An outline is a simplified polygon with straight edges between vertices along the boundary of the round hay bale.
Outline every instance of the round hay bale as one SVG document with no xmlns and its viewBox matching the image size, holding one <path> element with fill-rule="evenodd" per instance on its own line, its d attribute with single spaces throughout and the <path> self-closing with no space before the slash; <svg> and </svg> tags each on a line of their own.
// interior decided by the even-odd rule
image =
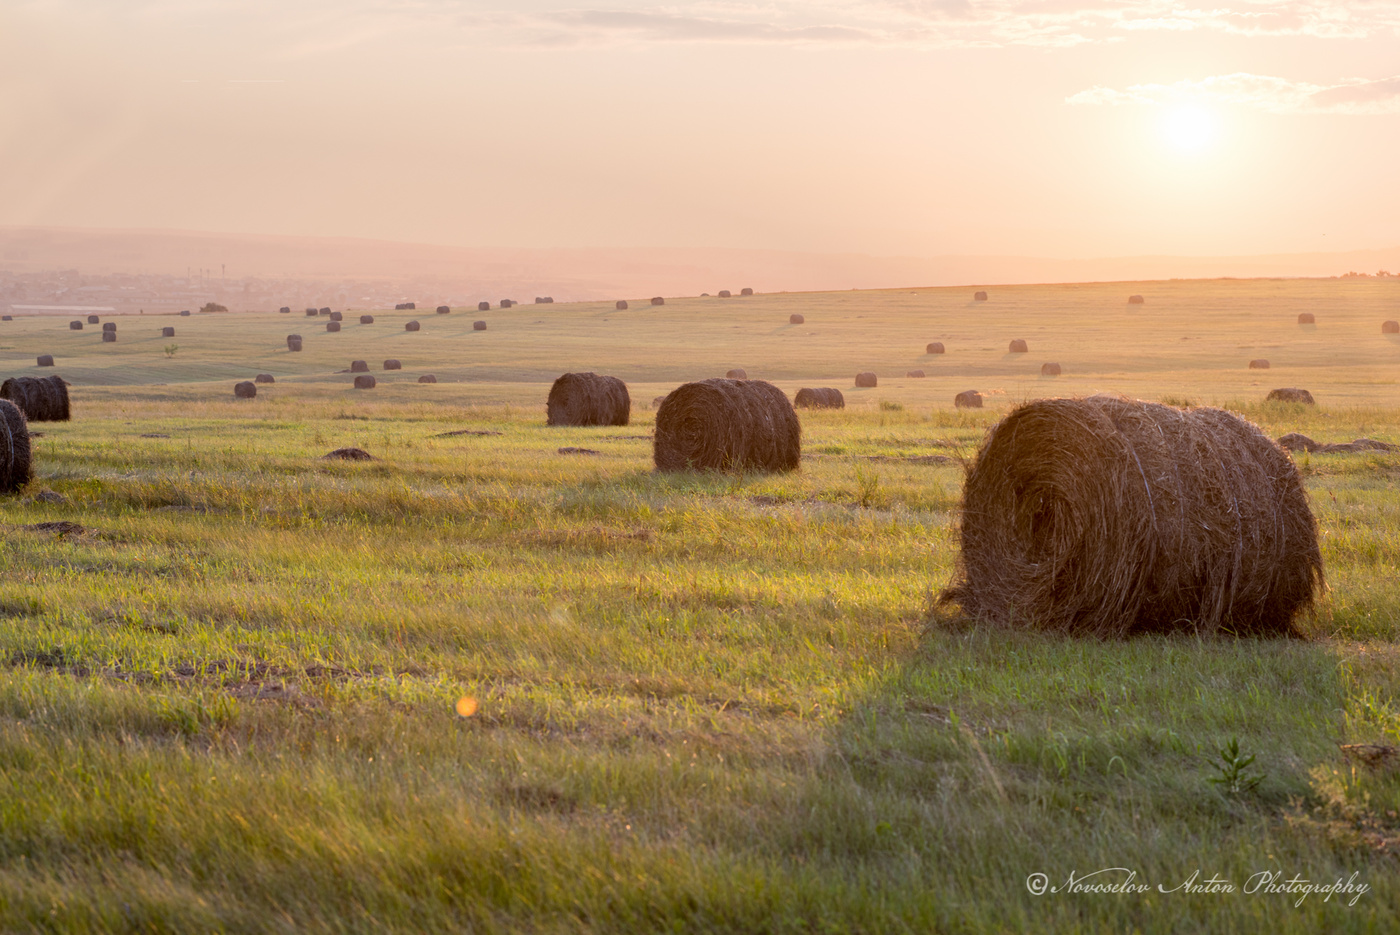
<svg viewBox="0 0 1400 935">
<path fill-rule="evenodd" d="M 653 306 L 662 306 L 666 303 L 664 297 L 656 296 L 651 298 L 650 303 Z"/>
<path fill-rule="evenodd" d="M 52 355 L 44 354 L 46 355 L 38 355 L 36 359 L 36 366 L 41 367 L 50 367 L 54 366 L 54 359 Z"/>
<path fill-rule="evenodd" d="M 432 374 L 423 374 L 416 381 L 421 384 L 433 384 L 437 383 L 437 378 Z"/>
<path fill-rule="evenodd" d="M 541 297 L 535 297 L 535 304 L 553 304 L 554 300 L 551 296 L 545 296 Z"/>
<path fill-rule="evenodd" d="M 1288 433 L 1277 439 L 1277 443 L 1286 450 L 1297 452 L 1301 451 L 1312 452 L 1322 447 L 1320 443 L 1301 433 Z"/>
<path fill-rule="evenodd" d="M 741 289 L 740 296 L 751 296 L 754 294 L 754 290 L 749 287 L 745 287 Z"/>
<path fill-rule="evenodd" d="M 1294 403 L 1300 403 L 1308 405 L 1315 405 L 1315 401 L 1311 393 L 1305 389 L 1293 387 L 1272 389 L 1267 395 L 1266 400 Z"/>
<path fill-rule="evenodd" d="M 69 325 L 70 330 L 77 331 L 82 331 L 84 326 L 82 320 L 72 320 Z"/>
<path fill-rule="evenodd" d="M 420 330 L 420 323 L 416 320 L 405 323 L 405 331 L 416 332 Z"/>
<path fill-rule="evenodd" d="M 289 350 L 299 350 L 302 340 L 302 336 L 299 334 L 288 334 L 286 337 L 286 342 Z"/>
<path fill-rule="evenodd" d="M 482 331 L 487 330 L 487 323 L 482 320 L 473 321 L 473 331 Z"/>
<path fill-rule="evenodd" d="M 175 336 L 175 328 L 168 326 L 164 326 L 166 327 L 162 327 L 162 336 L 167 338 Z"/>
<path fill-rule="evenodd" d="M 352 360 L 350 365 L 349 372 L 354 373 L 364 373 L 369 371 L 367 362 L 364 360 Z"/>
<path fill-rule="evenodd" d="M 383 361 L 383 370 L 387 371 L 394 370 L 400 370 L 402 369 L 400 361 L 396 359 L 387 359 Z"/>
<path fill-rule="evenodd" d="M 731 297 L 731 292 L 728 290 L 720 290 L 717 295 L 722 298 L 726 298 Z"/>
<path fill-rule="evenodd" d="M 335 333 L 341 331 L 341 323 L 337 321 L 332 320 L 327 322 L 325 327 L 327 332 Z"/>
<path fill-rule="evenodd" d="M 1251 359 L 1248 364 L 1248 369 L 1270 369 L 1270 362 L 1266 359 Z"/>
<path fill-rule="evenodd" d="M 318 309 L 309 307 L 305 309 L 305 313 L 306 317 L 316 317 L 318 313 Z"/>
<path fill-rule="evenodd" d="M 1226 411 L 1210 408 L 1183 410 L 1157 403 L 1097 396 L 1033 401 L 1016 408 L 990 432 L 966 478 L 959 534 L 961 548 L 957 581 L 943 598 L 958 602 L 967 616 L 1042 630 L 1100 636 L 1161 632 L 1254 635 L 1295 634 L 1295 618 L 1310 607 L 1324 580 L 1316 524 L 1293 460 L 1255 426 Z"/>
<path fill-rule="evenodd" d="M 256 385 L 250 381 L 243 381 L 235 384 L 234 389 L 234 394 L 236 398 L 243 398 L 247 399 L 256 397 L 257 392 Z"/>
<path fill-rule="evenodd" d="M 451 310 L 450 306 L 445 305 L 441 305 L 436 308 L 436 314 L 443 315 L 450 314 Z"/>
<path fill-rule="evenodd" d="M 321 316 L 331 316 L 332 314 L 330 307 L 322 307 L 318 309 L 318 314 Z"/>
<path fill-rule="evenodd" d="M 373 389 L 376 385 L 376 378 L 372 375 L 362 374 L 354 377 L 353 385 L 355 389 Z"/>
<path fill-rule="evenodd" d="M 872 388 L 877 386 L 877 377 L 874 372 L 859 372 L 855 377 L 855 386 L 859 388 Z"/>
<path fill-rule="evenodd" d="M 1392 320 L 1388 320 L 1382 323 L 1381 330 L 1383 334 L 1400 334 L 1400 322 Z"/>
<path fill-rule="evenodd" d="M 32 474 L 31 442 L 26 420 L 21 410 L 9 400 L 0 399 L 0 493 L 13 493 L 21 489 L 31 480 Z"/>
<path fill-rule="evenodd" d="M 103 332 L 114 332 L 118 329 L 115 322 L 106 322 L 108 323 L 103 323 L 102 328 Z"/>
<path fill-rule="evenodd" d="M 374 316 L 366 314 L 359 316 L 359 323 L 363 325 L 374 324 Z"/>
<path fill-rule="evenodd" d="M 983 291 L 976 291 L 974 294 L 974 301 L 988 301 L 988 296 L 987 292 Z"/>
<path fill-rule="evenodd" d="M 105 343 L 115 343 L 117 339 L 116 331 L 104 331 L 102 334 L 102 341 Z"/>
<path fill-rule="evenodd" d="M 1314 313 L 1308 312 L 1303 312 L 1298 314 L 1297 319 L 1297 323 L 1301 325 L 1308 324 L 1315 324 L 1315 317 Z"/>
<path fill-rule="evenodd" d="M 477 310 L 480 311 L 486 311 L 490 310 L 490 303 L 487 301 L 482 301 L 478 303 Z"/>
<path fill-rule="evenodd" d="M 1140 305 L 1145 303 L 1144 296 L 1137 294 L 1128 296 L 1128 304 L 1133 305 Z"/>
<path fill-rule="evenodd" d="M 279 314 L 290 314 L 291 310 L 290 307 L 284 306 L 279 308 Z M 182 312 L 182 315 L 188 313 Z"/>
<path fill-rule="evenodd" d="M 925 372 L 921 369 L 917 369 L 906 372 L 906 378 L 925 378 L 926 376 Z"/>
<path fill-rule="evenodd" d="M 966 390 L 955 395 L 954 402 L 955 408 L 983 408 L 983 398 L 981 394 L 974 390 Z"/>
<path fill-rule="evenodd" d="M 1027 343 L 1022 339 L 1014 339 L 1010 341 L 1008 348 L 1008 353 L 1028 353 L 1028 348 Z"/>
<path fill-rule="evenodd" d="M 1048 362 L 1042 364 L 1041 371 L 1042 376 L 1060 376 L 1063 372 L 1060 364 L 1056 362 Z"/>
<path fill-rule="evenodd" d="M 802 388 L 798 390 L 794 400 L 794 408 L 815 409 L 845 409 L 844 397 L 840 390 L 835 388 L 824 387 L 822 388 Z"/>
<path fill-rule="evenodd" d="M 87 322 L 90 324 L 95 324 L 99 323 L 100 319 L 98 315 L 89 315 L 87 318 Z"/>
<path fill-rule="evenodd" d="M 356 447 L 347 447 L 334 450 L 321 457 L 324 459 L 347 460 L 365 461 L 370 460 L 374 460 L 374 457 L 364 450 Z"/>
<path fill-rule="evenodd" d="M 547 401 L 547 425 L 553 426 L 628 425 L 630 418 L 630 395 L 624 382 L 618 378 L 589 372 L 563 374 L 553 383 Z"/>
<path fill-rule="evenodd" d="M 660 405 L 665 401 L 666 397 L 665 395 L 659 395 L 654 397 L 651 404 L 653 409 L 659 409 Z"/>
<path fill-rule="evenodd" d="M 710 470 L 792 471 L 801 465 L 801 427 L 791 403 L 780 389 L 767 382 L 712 379 L 682 385 L 668 395 L 657 413 L 654 437 L 654 463 L 659 471 Z"/>
<path fill-rule="evenodd" d="M 70 421 L 70 403 L 67 384 L 59 375 L 47 377 L 18 377 L 6 379 L 0 386 L 0 398 L 8 400 L 20 409 L 28 422 L 43 421 Z"/>
<path fill-rule="evenodd" d="M 0 315 L 0 321 L 13 321 L 13 315 Z"/>
<path fill-rule="evenodd" d="M 330 313 L 329 317 L 331 321 L 336 322 L 343 322 L 343 313 L 336 311 Z"/>
<path fill-rule="evenodd" d="M 800 325 L 805 323 L 805 317 L 801 314 L 795 313 L 789 315 L 789 323 L 792 325 Z"/>
<path fill-rule="evenodd" d="M 926 345 L 926 354 L 945 354 L 945 346 L 940 342 L 932 342 Z"/>
<path fill-rule="evenodd" d="M 500 308 L 504 309 L 508 309 L 512 307 L 516 304 L 513 300 L 507 299 L 502 299 L 500 302 Z"/>
<path fill-rule="evenodd" d="M 260 373 L 255 375 L 254 382 L 257 384 L 271 384 L 275 383 L 275 379 L 273 375 L 265 373 Z"/>
<path fill-rule="evenodd" d="M 615 304 L 615 310 L 627 310 L 629 307 L 628 302 L 624 300 L 618 300 Z"/>
<path fill-rule="evenodd" d="M 736 380 L 746 380 L 748 379 L 746 371 L 741 368 L 735 368 L 727 371 L 726 376 L 727 379 Z"/>
<path fill-rule="evenodd" d="M 181 310 L 178 314 L 182 317 L 191 317 L 191 310 Z M 290 309 L 286 309 L 286 311 L 290 312 Z"/>
</svg>

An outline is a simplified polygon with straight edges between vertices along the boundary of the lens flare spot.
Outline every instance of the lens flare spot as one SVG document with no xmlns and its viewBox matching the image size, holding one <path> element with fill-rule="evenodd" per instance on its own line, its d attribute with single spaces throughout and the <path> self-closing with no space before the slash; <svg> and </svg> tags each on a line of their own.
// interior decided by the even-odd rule
<svg viewBox="0 0 1400 935">
<path fill-rule="evenodd" d="M 458 716 L 465 718 L 473 716 L 478 711 L 478 701 L 474 697 L 468 696 L 462 696 L 457 701 L 455 705 L 455 709 Z"/>
</svg>

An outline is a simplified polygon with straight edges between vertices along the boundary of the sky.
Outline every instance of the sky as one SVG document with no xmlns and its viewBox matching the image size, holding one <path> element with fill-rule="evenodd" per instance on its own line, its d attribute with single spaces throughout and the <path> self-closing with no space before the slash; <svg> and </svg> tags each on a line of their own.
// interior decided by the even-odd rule
<svg viewBox="0 0 1400 935">
<path fill-rule="evenodd" d="M 0 225 L 142 228 L 355 237 L 478 247 L 706 247 L 864 253 L 880 256 L 1011 255 L 1069 258 L 1163 254 L 1203 256 L 1389 248 L 1400 244 L 1400 2 L 1241 2 L 1202 6 L 1145 0 L 735 0 L 722 2 L 375 0 L 6 0 L 0 7 Z"/>
</svg>

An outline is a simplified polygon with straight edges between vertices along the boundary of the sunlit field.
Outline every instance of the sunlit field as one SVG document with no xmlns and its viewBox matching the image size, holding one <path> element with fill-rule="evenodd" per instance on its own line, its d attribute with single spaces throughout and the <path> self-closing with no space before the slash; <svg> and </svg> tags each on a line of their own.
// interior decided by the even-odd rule
<svg viewBox="0 0 1400 935">
<path fill-rule="evenodd" d="M 72 382 L 73 422 L 35 424 L 36 481 L 0 506 L 0 929 L 27 931 L 831 931 L 1386 931 L 1400 901 L 1400 770 L 1385 750 L 1400 745 L 1399 453 L 1297 455 L 1320 526 L 1329 589 L 1301 640 L 1075 639 L 987 629 L 936 600 L 953 575 L 962 465 L 998 418 L 1027 398 L 1102 392 L 1233 409 L 1271 434 L 1400 442 L 1400 335 L 1382 335 L 1381 321 L 1400 317 L 1400 281 L 1322 280 L 991 287 L 984 303 L 967 288 L 703 298 L 519 306 L 506 312 L 348 310 L 340 334 L 300 311 L 119 317 L 116 344 L 48 317 L 0 323 L 3 375 L 61 375 Z M 836 386 L 848 399 L 844 412 L 803 412 L 803 469 L 791 475 L 660 475 L 651 470 L 652 397 L 736 366 L 782 387 Z M 628 381 L 634 416 L 626 428 L 546 428 L 543 405 L 551 381 L 566 370 L 596 370 Z M 1244 892 L 1245 881 L 1260 873 L 1369 886 L 1353 894 Z M 1145 893 L 1069 893 L 1066 878 L 1126 867 Z M 1265 403 L 1272 387 L 1306 387 L 1319 405 Z M 1187 892 L 1193 874 L 1233 881 L 1235 893 Z M 236 401 L 232 384 L 262 372 L 278 381 Z M 376 389 L 350 388 L 353 359 L 368 360 Z M 982 391 L 986 409 L 954 410 L 954 393 Z M 341 446 L 363 447 L 374 461 L 325 461 Z M 1254 762 L 1231 769 L 1219 753 L 1231 741 Z M 852 387 L 862 370 L 877 372 L 877 388 Z M 82 527 L 58 532 L 27 528 L 60 520 Z M 1058 891 L 1033 894 L 1038 872 Z"/>
</svg>

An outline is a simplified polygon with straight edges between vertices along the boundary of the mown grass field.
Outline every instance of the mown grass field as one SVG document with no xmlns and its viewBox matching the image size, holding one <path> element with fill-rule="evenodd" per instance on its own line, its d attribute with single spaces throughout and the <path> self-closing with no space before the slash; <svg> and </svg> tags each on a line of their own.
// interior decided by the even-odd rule
<svg viewBox="0 0 1400 935">
<path fill-rule="evenodd" d="M 953 532 L 964 458 L 1010 405 L 1040 395 L 1106 392 L 1232 407 L 1270 432 L 1400 442 L 1400 347 L 1379 322 L 1400 316 L 1400 285 L 1379 281 L 1228 281 L 999 288 L 975 306 L 964 288 L 672 300 L 662 309 L 560 304 L 485 313 L 373 312 L 377 322 L 326 335 L 323 321 L 267 313 L 119 318 L 117 344 L 46 318 L 0 325 L 0 361 L 9 375 L 57 372 L 73 382 L 74 421 L 35 425 L 36 483 L 0 506 L 0 929 L 26 931 L 1344 931 L 1392 931 L 1400 894 L 1400 772 L 1347 758 L 1340 744 L 1400 745 L 1399 454 L 1298 455 L 1321 528 L 1329 588 L 1304 641 L 1080 640 L 984 629 L 934 602 L 954 570 Z M 651 397 L 737 365 L 782 387 L 839 386 L 847 411 L 803 414 L 804 469 L 789 476 L 663 476 L 650 471 Z M 627 428 L 547 429 L 542 418 L 549 380 L 571 368 L 623 376 L 637 405 Z M 1367 884 L 1363 896 L 1167 892 L 1197 872 L 1243 885 L 1255 873 Z M 1031 893 L 1026 881 L 1122 867 L 1147 893 Z M 1238 792 L 1225 785 L 1217 751 L 1232 738 L 1255 760 Z M 1262 403 L 1273 386 L 1310 388 L 1318 407 Z M 349 360 L 366 358 L 381 385 L 350 390 Z M 973 387 L 989 395 L 982 412 L 954 411 L 952 394 Z M 274 373 L 255 400 L 234 400 L 232 381 Z M 326 462 L 324 452 L 351 444 L 372 452 L 372 463 Z M 24 528 L 57 519 L 81 523 L 81 534 Z M 851 377 L 871 368 L 882 385 L 855 391 Z M 304 353 L 286 352 L 285 333 L 305 335 Z M 1029 355 L 1004 353 L 1014 336 L 1030 342 Z M 53 372 L 33 367 L 37 353 L 56 355 Z M 920 353 L 934 339 L 949 347 L 941 359 Z M 1038 376 L 1053 359 L 1065 376 Z"/>
</svg>

